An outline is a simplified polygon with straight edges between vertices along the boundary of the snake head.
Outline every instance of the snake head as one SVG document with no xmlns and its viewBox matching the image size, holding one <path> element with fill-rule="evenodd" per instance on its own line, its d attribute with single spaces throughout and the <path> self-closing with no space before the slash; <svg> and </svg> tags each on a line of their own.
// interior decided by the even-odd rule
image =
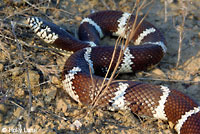
<svg viewBox="0 0 200 134">
<path fill-rule="evenodd" d="M 57 32 L 56 29 L 58 26 L 54 24 L 41 19 L 42 18 L 34 17 L 29 17 L 27 20 L 28 24 L 30 27 L 34 32 L 35 33 L 44 41 L 47 43 L 50 43 L 51 44 L 55 42 L 55 41 L 58 37 L 58 33 L 55 32 Z"/>
</svg>

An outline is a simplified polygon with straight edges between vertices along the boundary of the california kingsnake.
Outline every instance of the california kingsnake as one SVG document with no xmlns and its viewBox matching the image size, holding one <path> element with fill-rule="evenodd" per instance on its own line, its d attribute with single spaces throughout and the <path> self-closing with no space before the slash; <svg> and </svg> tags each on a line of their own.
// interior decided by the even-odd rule
<svg viewBox="0 0 200 134">
<path fill-rule="evenodd" d="M 103 77 L 107 70 L 110 63 L 114 47 L 112 46 L 98 46 L 100 39 L 106 35 L 114 35 L 126 37 L 124 33 L 129 31 L 124 27 L 130 28 L 134 21 L 135 17 L 131 14 L 118 11 L 101 11 L 92 14 L 82 20 L 78 33 L 80 40 L 75 38 L 59 26 L 36 17 L 32 17 L 28 18 L 28 23 L 33 31 L 42 39 L 46 42 L 58 48 L 69 51 L 74 51 L 75 53 L 70 56 L 66 62 L 64 68 L 62 79 L 64 90 L 76 101 L 87 105 L 91 103 L 95 96 L 99 93 L 99 89 L 104 79 Z M 200 133 L 200 107 L 192 100 L 187 96 L 180 92 L 175 90 L 171 90 L 167 87 L 141 83 L 142 82 L 116 80 L 111 83 L 108 89 L 100 99 L 98 102 L 98 107 L 107 107 L 112 110 L 121 109 L 128 109 L 137 114 L 140 115 L 150 116 L 156 118 L 170 121 L 175 125 L 175 129 L 178 133 L 185 134 L 195 134 Z M 122 61 L 119 66 L 118 72 L 134 72 L 146 69 L 151 66 L 156 65 L 161 59 L 166 51 L 166 42 L 162 34 L 151 24 L 143 20 L 132 39 L 135 45 L 136 46 L 130 46 L 125 49 Z M 115 57 L 111 67 L 111 71 L 115 67 L 120 50 L 120 48 L 117 48 Z M 136 23 L 138 25 L 141 19 L 139 18 Z M 93 80 L 92 82 L 90 71 L 92 72 Z"/>
</svg>

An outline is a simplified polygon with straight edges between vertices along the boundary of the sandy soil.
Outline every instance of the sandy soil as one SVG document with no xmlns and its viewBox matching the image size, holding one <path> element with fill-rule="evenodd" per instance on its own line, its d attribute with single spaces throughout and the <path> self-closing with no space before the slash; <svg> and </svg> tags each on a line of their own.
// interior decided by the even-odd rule
<svg viewBox="0 0 200 134">
<path fill-rule="evenodd" d="M 77 30 L 81 20 L 86 16 L 95 11 L 111 9 L 131 12 L 134 5 L 134 0 L 87 0 L 83 1 L 79 0 L 65 0 L 67 1 L 52 0 L 52 2 L 40 0 L 35 1 L 33 0 L 4 0 L 0 2 L 0 96 L 0 132 L 29 133 L 87 133 L 91 134 L 102 133 L 122 133 L 127 134 L 131 133 L 138 134 L 170 134 L 175 133 L 168 123 L 150 118 L 140 118 L 127 111 L 119 111 L 113 112 L 105 110 L 97 109 L 88 113 L 89 107 L 79 105 L 72 100 L 62 91 L 62 87 L 60 77 L 64 63 L 71 53 L 69 52 L 64 54 L 57 50 L 50 48 L 43 42 L 39 40 L 23 22 L 29 16 L 37 16 L 53 22 L 68 30 L 72 35 L 77 36 Z M 200 44 L 200 4 L 199 0 L 192 0 L 183 6 L 180 1 L 175 1 L 167 4 L 167 13 L 164 12 L 164 0 L 155 0 L 149 13 L 147 20 L 152 23 L 162 31 L 165 36 L 168 43 L 168 51 L 161 63 L 155 68 L 147 72 L 141 72 L 134 75 L 123 75 L 118 79 L 126 79 L 143 81 L 148 83 L 165 85 L 173 89 L 176 89 L 187 94 L 200 105 Z M 176 67 L 179 44 L 180 30 L 183 30 L 184 38 L 182 44 L 181 57 L 180 62 L 178 67 Z M 186 14 L 184 29 L 181 29 L 182 18 L 184 11 Z M 148 10 L 149 6 L 140 12 L 140 15 L 144 15 Z M 111 44 L 115 42 L 112 38 Z"/>
</svg>

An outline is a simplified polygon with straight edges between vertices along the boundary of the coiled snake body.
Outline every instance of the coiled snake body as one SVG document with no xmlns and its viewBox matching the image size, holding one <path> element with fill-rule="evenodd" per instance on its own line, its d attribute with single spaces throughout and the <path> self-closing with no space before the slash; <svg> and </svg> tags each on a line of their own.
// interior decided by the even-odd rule
<svg viewBox="0 0 200 134">
<path fill-rule="evenodd" d="M 114 50 L 114 46 L 98 46 L 100 39 L 106 35 L 114 35 L 126 37 L 126 33 L 130 32 L 130 28 L 136 18 L 131 14 L 118 11 L 101 11 L 92 14 L 82 20 L 78 33 L 80 39 L 76 39 L 63 29 L 56 25 L 50 22 L 48 22 L 36 17 L 32 17 L 28 18 L 28 22 L 33 31 L 42 39 L 46 42 L 60 49 L 76 52 L 68 58 L 65 64 L 62 79 L 64 90 L 76 101 L 87 105 L 90 104 L 95 97 L 99 92 L 99 90 L 104 79 L 103 77 L 107 70 L 111 61 L 112 54 Z M 116 80 L 111 83 L 104 94 L 96 104 L 101 107 L 106 107 L 112 110 L 123 109 L 127 109 L 139 115 L 143 115 L 170 121 L 175 125 L 175 129 L 178 133 L 185 134 L 195 134 L 200 133 L 200 107 L 192 100 L 189 97 L 178 91 L 169 89 L 168 87 L 148 84 L 140 83 L 142 82 Z M 117 71 L 120 72 L 134 72 L 146 69 L 158 63 L 166 52 L 166 42 L 163 36 L 156 27 L 146 21 L 142 21 L 132 39 L 135 45 L 127 47 L 124 51 L 123 59 L 122 60 Z M 117 48 L 115 57 L 111 66 L 111 70 L 113 70 L 116 64 L 121 48 Z M 138 25 L 141 19 L 137 19 L 136 25 Z M 91 72 L 93 77 L 91 78 Z M 105 80 L 107 83 L 108 79 Z"/>
</svg>

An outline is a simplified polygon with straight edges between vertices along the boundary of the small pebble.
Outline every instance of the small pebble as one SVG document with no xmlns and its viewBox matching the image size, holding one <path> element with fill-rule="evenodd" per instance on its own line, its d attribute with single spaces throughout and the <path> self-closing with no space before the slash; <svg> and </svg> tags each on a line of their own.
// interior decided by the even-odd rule
<svg viewBox="0 0 200 134">
<path fill-rule="evenodd" d="M 74 124 L 70 124 L 69 127 L 71 131 L 74 131 L 75 129 L 75 125 Z"/>
<path fill-rule="evenodd" d="M 57 86 L 58 84 L 58 87 L 62 86 L 62 82 L 61 81 L 58 77 L 54 76 L 51 77 L 51 82 Z"/>
<path fill-rule="evenodd" d="M 52 101 L 55 97 L 57 92 L 57 88 L 52 86 L 49 90 L 49 88 L 47 89 L 45 89 L 46 96 L 45 97 L 45 101 L 47 102 L 51 102 L 51 99 Z"/>
<path fill-rule="evenodd" d="M 161 70 L 157 68 L 153 70 L 152 69 L 152 73 L 156 76 L 155 77 L 163 78 L 166 77 L 165 73 Z"/>
<path fill-rule="evenodd" d="M 73 123 L 73 124 L 77 130 L 81 128 L 80 127 L 82 126 L 82 124 L 79 120 L 75 120 Z"/>
<path fill-rule="evenodd" d="M 119 120 L 117 121 L 121 120 L 121 115 L 118 113 L 114 113 L 113 116 L 115 119 L 115 120 Z"/>
<path fill-rule="evenodd" d="M 31 108 L 31 112 L 34 112 L 35 111 L 37 107 L 33 106 Z"/>
<path fill-rule="evenodd" d="M 80 21 L 83 19 L 79 16 L 75 16 L 75 20 Z"/>
<path fill-rule="evenodd" d="M 14 95 L 18 96 L 19 97 L 24 97 L 24 92 L 25 94 L 24 89 L 20 88 L 16 89 L 18 90 L 14 90 Z"/>
<path fill-rule="evenodd" d="M 19 117 L 21 113 L 22 109 L 19 107 L 14 111 L 13 115 L 16 117 Z"/>
<path fill-rule="evenodd" d="M 3 71 L 4 65 L 0 63 L 0 71 Z"/>
<path fill-rule="evenodd" d="M 102 111 L 103 110 L 97 110 L 96 112 L 95 110 L 95 115 L 97 115 L 99 117 L 103 117 L 104 115 Z"/>
<path fill-rule="evenodd" d="M 61 111 L 65 113 L 67 110 L 67 104 L 62 100 L 64 99 L 58 99 L 56 102 L 56 107 L 58 111 Z"/>
<path fill-rule="evenodd" d="M 10 70 L 12 74 L 13 77 L 19 76 L 23 71 L 20 67 L 15 67 L 14 69 Z"/>
<path fill-rule="evenodd" d="M 4 104 L 0 104 L 0 111 L 1 113 L 6 114 L 8 110 L 6 106 Z"/>
<path fill-rule="evenodd" d="M 4 117 L 2 113 L 0 113 L 0 122 L 4 121 L 3 120 L 3 116 Z"/>
<path fill-rule="evenodd" d="M 82 123 L 80 121 L 76 120 L 73 122 L 74 123 L 69 125 L 70 130 L 73 130 L 71 131 L 75 130 L 79 130 L 82 125 Z"/>
<path fill-rule="evenodd" d="M 200 76 L 198 76 L 194 78 L 193 81 L 198 82 L 200 82 Z"/>
</svg>

